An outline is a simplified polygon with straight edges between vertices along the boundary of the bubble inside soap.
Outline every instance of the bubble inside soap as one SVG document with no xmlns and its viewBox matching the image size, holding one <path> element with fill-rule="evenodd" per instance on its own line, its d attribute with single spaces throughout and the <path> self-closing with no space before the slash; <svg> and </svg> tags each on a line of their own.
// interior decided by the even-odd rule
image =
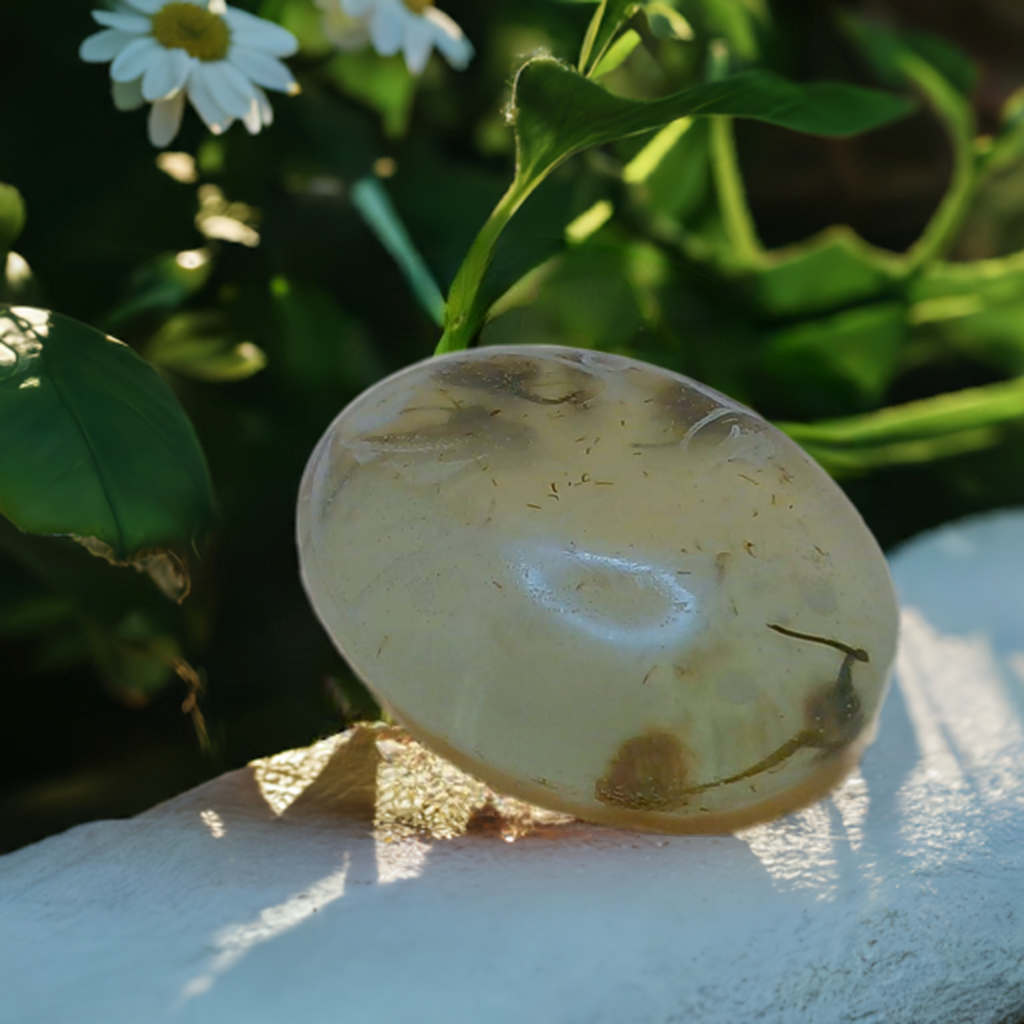
<svg viewBox="0 0 1024 1024">
<path fill-rule="evenodd" d="M 575 349 L 537 346 L 474 349 L 419 363 L 373 386 L 342 412 L 322 438 L 307 466 L 298 503 L 302 576 L 316 612 L 338 648 L 370 690 L 415 737 L 500 791 L 598 823 L 665 832 L 722 832 L 786 813 L 821 797 L 855 767 L 872 733 L 896 648 L 897 605 L 884 556 L 854 508 L 836 484 L 796 444 L 752 411 L 687 378 L 628 358 Z"/>
</svg>

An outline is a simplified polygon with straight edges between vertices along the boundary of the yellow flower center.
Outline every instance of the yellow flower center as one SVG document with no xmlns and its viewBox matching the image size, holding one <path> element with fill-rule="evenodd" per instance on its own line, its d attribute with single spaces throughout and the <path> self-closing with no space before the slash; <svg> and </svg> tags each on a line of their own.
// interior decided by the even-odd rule
<svg viewBox="0 0 1024 1024">
<path fill-rule="evenodd" d="M 419 14 L 426 8 L 431 5 L 431 0 L 402 0 L 405 6 L 414 13 Z"/>
<path fill-rule="evenodd" d="M 185 2 L 172 2 L 163 6 L 152 18 L 152 35 L 166 49 L 182 48 L 190 55 L 204 61 L 217 61 L 226 58 L 230 44 L 230 30 L 222 18 L 193 3 Z"/>
</svg>

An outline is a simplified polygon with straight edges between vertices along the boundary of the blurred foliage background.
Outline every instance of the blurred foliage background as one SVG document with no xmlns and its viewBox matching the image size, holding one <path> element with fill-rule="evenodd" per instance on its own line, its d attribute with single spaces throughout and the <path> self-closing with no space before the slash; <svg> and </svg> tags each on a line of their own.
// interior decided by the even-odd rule
<svg viewBox="0 0 1024 1024">
<path fill-rule="evenodd" d="M 584 0 L 446 0 L 478 54 L 464 73 L 434 57 L 420 79 L 370 49 L 340 54 L 324 38 L 313 0 L 238 0 L 237 5 L 287 26 L 303 44 L 289 64 L 304 88 L 299 98 L 273 97 L 276 124 L 252 138 L 239 125 L 213 138 L 190 111 L 171 152 L 156 153 L 145 138 L 144 113 L 118 114 L 110 100 L 107 68 L 81 63 L 77 46 L 94 29 L 86 0 L 55 0 L 46 4 L 7 4 L 0 18 L 0 178 L 24 196 L 28 221 L 8 260 L 1 301 L 46 307 L 118 336 L 162 371 L 194 423 L 213 475 L 219 518 L 183 604 L 171 602 L 144 576 L 97 559 L 69 540 L 22 534 L 0 517 L 0 849 L 11 849 L 84 820 L 129 814 L 256 756 L 307 743 L 375 710 L 320 631 L 300 587 L 293 538 L 294 501 L 305 460 L 328 423 L 363 387 L 434 350 L 440 332 L 360 209 L 358 181 L 383 191 L 443 291 L 511 177 L 514 140 L 503 113 L 516 66 L 539 49 L 575 61 L 594 6 Z M 756 234 L 771 256 L 739 257 L 718 197 L 710 120 L 648 136 L 592 150 L 564 165 L 518 215 L 507 246 L 527 266 L 548 255 L 497 303 L 480 343 L 562 343 L 630 353 L 696 376 L 781 422 L 835 473 L 885 546 L 963 514 L 1024 500 L 1024 146 L 1024 8 L 1015 0 L 674 0 L 660 16 L 634 20 L 599 81 L 621 95 L 652 99 L 703 80 L 715 39 L 725 39 L 738 66 L 758 64 L 799 81 L 831 78 L 913 93 L 920 101 L 912 117 L 854 138 L 821 139 L 747 121 L 735 122 L 735 147 Z M 910 273 L 887 262 L 886 253 L 912 252 L 971 160 L 991 154 L 994 137 L 1003 146 L 985 176 L 978 175 L 942 245 Z M 946 405 L 912 407 L 885 421 L 875 411 L 979 387 Z M 926 68 L 915 77 L 897 57 L 910 51 Z"/>
</svg>

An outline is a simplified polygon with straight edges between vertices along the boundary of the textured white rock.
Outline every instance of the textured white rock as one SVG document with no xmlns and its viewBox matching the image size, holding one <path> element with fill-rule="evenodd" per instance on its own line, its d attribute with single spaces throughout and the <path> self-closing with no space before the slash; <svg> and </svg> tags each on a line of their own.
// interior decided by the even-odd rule
<svg viewBox="0 0 1024 1024">
<path fill-rule="evenodd" d="M 0 859 L 0 1022 L 101 1021 L 105 1024 L 172 1021 L 268 1023 L 310 1019 L 372 1024 L 665 1024 L 676 1021 L 829 1024 L 833 1022 L 1017 1024 L 1024 1010 L 1024 513 L 1002 513 L 975 519 L 920 538 L 895 555 L 892 565 L 903 604 L 904 630 L 895 683 L 862 770 L 832 798 L 792 817 L 729 837 L 663 837 L 574 824 L 544 827 L 511 844 L 485 828 L 452 840 L 375 839 L 359 812 L 374 779 L 349 742 L 333 741 L 222 777 L 131 820 L 88 824 Z"/>
</svg>

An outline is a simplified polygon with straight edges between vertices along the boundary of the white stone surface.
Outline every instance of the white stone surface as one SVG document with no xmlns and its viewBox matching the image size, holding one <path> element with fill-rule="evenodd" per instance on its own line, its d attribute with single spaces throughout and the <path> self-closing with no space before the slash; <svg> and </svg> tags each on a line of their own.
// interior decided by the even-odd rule
<svg viewBox="0 0 1024 1024">
<path fill-rule="evenodd" d="M 724 837 L 661 837 L 573 824 L 545 827 L 511 844 L 485 829 L 451 840 L 378 840 L 358 811 L 369 777 L 345 768 L 347 745 L 334 742 L 222 777 L 129 821 L 90 823 L 0 859 L 0 1020 L 3 1024 L 336 1021 L 351 1024 L 599 1024 L 884 1022 L 888 1024 L 1016 1024 L 1024 1019 L 1024 512 L 984 516 L 918 538 L 892 558 L 905 616 L 897 679 L 861 773 L 830 800 L 782 821 Z"/>
</svg>

